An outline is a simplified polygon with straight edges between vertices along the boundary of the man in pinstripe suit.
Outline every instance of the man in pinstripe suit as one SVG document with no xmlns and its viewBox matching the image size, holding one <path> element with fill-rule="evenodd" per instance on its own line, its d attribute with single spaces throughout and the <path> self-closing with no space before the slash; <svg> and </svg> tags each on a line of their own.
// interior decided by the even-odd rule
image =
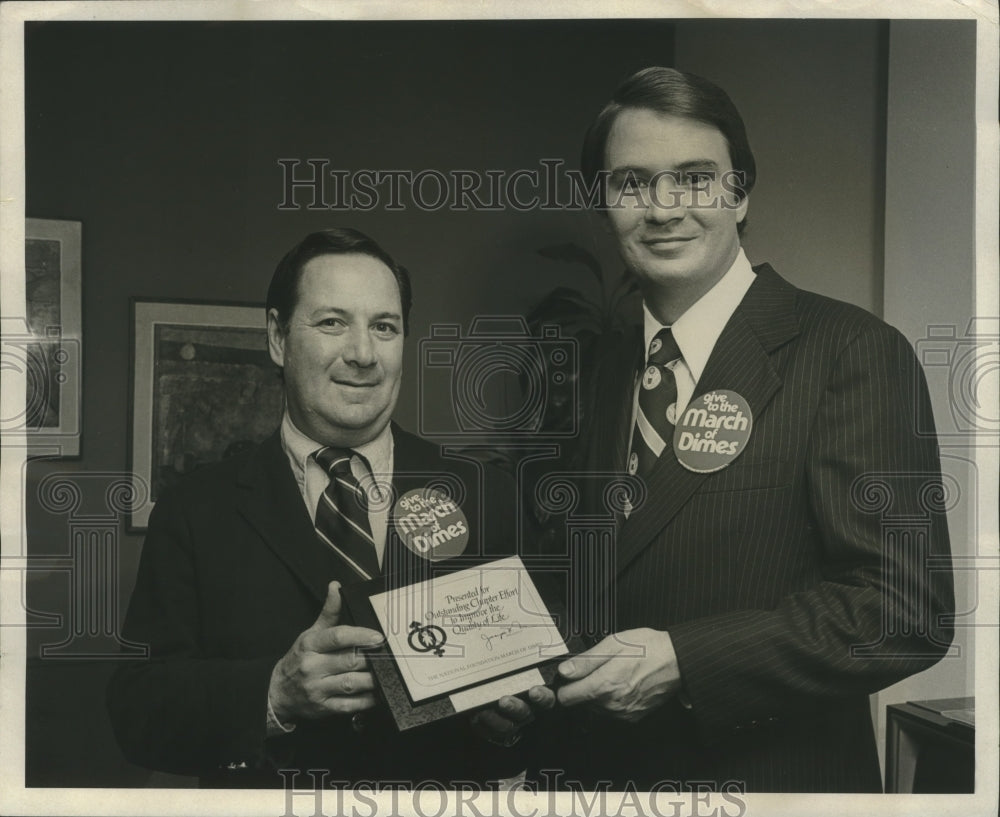
<svg viewBox="0 0 1000 817">
<path fill-rule="evenodd" d="M 665 788 L 702 783 L 753 791 L 879 791 L 881 787 L 868 695 L 936 662 L 950 646 L 953 597 L 936 440 L 916 435 L 916 414 L 930 412 L 924 377 L 901 334 L 858 308 L 796 289 L 766 264 L 752 269 L 739 244 L 756 172 L 742 120 L 726 93 L 704 79 L 665 68 L 648 68 L 625 81 L 588 131 L 583 160 L 585 176 L 603 179 L 601 204 L 606 222 L 644 296 L 644 327 L 633 336 L 609 342 L 595 375 L 582 451 L 589 471 L 627 470 L 643 479 L 646 496 L 620 520 L 608 601 L 614 613 L 613 630 L 586 652 L 562 663 L 558 701 L 572 716 L 548 764 L 592 786 Z M 753 420 L 743 446 L 699 464 L 673 434 L 687 407 L 724 390 Z M 910 538 L 891 535 L 884 523 L 888 516 L 919 521 Z M 669 384 L 666 412 L 642 393 Z"/>
</svg>

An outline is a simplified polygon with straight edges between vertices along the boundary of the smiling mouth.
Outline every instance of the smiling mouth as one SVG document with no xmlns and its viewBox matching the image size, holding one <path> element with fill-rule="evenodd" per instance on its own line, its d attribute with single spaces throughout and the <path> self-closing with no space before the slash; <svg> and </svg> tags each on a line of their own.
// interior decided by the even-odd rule
<svg viewBox="0 0 1000 817">
<path fill-rule="evenodd" d="M 659 246 L 672 246 L 685 243 L 694 239 L 692 237 L 669 236 L 671 237 L 664 237 L 648 239 L 644 240 L 643 243 L 648 246 L 654 247 Z"/>
</svg>

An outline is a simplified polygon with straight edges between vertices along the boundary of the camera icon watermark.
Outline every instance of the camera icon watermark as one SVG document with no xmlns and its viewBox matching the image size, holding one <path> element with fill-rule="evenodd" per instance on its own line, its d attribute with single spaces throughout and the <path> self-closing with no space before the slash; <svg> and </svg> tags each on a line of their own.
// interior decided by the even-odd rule
<svg viewBox="0 0 1000 817">
<path fill-rule="evenodd" d="M 930 417 L 916 417 L 917 433 L 926 436 L 936 436 L 942 445 L 997 446 L 996 436 L 1000 430 L 1000 408 L 997 398 L 1000 375 L 1000 318 L 972 318 L 962 335 L 955 325 L 929 325 L 926 336 L 915 343 L 918 358 L 924 369 L 931 394 L 947 394 L 948 413 L 938 412 L 936 430 Z"/>
<path fill-rule="evenodd" d="M 418 411 L 420 433 L 426 437 L 441 438 L 496 436 L 506 438 L 531 436 L 574 437 L 578 429 L 579 358 L 577 340 L 562 336 L 558 326 L 543 326 L 540 336 L 531 335 L 524 319 L 516 316 L 482 316 L 474 319 L 466 336 L 458 324 L 439 324 L 431 327 L 431 336 L 419 341 L 420 366 Z"/>
<path fill-rule="evenodd" d="M 24 318 L 1 318 L 0 323 L 0 366 L 4 379 L 23 377 L 25 385 L 24 402 L 5 400 L 0 418 L 0 441 L 5 446 L 27 447 L 30 452 L 76 455 L 79 449 L 80 410 L 81 345 L 79 339 L 63 337 L 59 326 L 47 327 L 44 334 L 32 332 Z"/>
</svg>

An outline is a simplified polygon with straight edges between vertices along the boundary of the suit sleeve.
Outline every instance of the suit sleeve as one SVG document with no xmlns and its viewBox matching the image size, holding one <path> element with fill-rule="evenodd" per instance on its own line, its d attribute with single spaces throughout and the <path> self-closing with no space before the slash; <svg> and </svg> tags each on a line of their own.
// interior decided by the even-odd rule
<svg viewBox="0 0 1000 817">
<path fill-rule="evenodd" d="M 862 330 L 842 349 L 831 371 L 811 430 L 805 460 L 808 515 L 814 536 L 800 546 L 820 549 L 821 580 L 787 596 L 773 609 L 746 609 L 686 622 L 669 628 L 686 690 L 702 737 L 708 742 L 788 718 L 817 713 L 838 698 L 872 693 L 937 662 L 952 640 L 948 616 L 955 610 L 937 440 L 917 433 L 916 415 L 931 413 L 924 376 L 906 340 L 894 330 L 880 325 Z"/>
<path fill-rule="evenodd" d="M 259 768 L 267 763 L 265 740 L 267 694 L 271 670 L 280 656 L 237 658 L 204 655 L 200 645 L 200 602 L 196 565 L 197 556 L 182 505 L 169 495 L 158 501 L 152 515 L 123 632 L 127 639 L 148 646 L 148 661 L 127 661 L 116 670 L 107 691 L 107 704 L 118 743 L 129 760 L 143 766 L 179 774 L 203 775 L 221 767 Z"/>
</svg>

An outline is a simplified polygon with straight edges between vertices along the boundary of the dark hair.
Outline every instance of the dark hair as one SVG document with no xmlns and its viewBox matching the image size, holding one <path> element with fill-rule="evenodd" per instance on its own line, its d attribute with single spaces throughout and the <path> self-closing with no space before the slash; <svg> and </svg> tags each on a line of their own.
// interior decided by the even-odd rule
<svg viewBox="0 0 1000 817">
<path fill-rule="evenodd" d="M 304 268 L 311 259 L 326 255 L 363 254 L 374 258 L 385 264 L 393 274 L 399 290 L 402 312 L 404 334 L 408 333 L 412 295 L 409 274 L 405 267 L 400 265 L 370 237 L 353 228 L 332 228 L 310 234 L 288 252 L 277 265 L 268 289 L 266 307 L 268 313 L 272 308 L 277 311 L 279 322 L 284 329 L 297 303 L 299 282 Z"/>
<path fill-rule="evenodd" d="M 704 78 L 665 67 L 653 66 L 640 70 L 628 78 L 616 89 L 610 102 L 605 106 L 591 125 L 585 136 L 581 159 L 581 170 L 587 183 L 593 185 L 604 168 L 607 140 L 614 122 L 624 109 L 645 109 L 695 120 L 716 127 L 726 140 L 733 169 L 737 171 L 736 186 L 742 199 L 750 193 L 756 181 L 756 163 L 747 138 L 744 122 L 734 104 L 723 90 Z M 598 185 L 599 207 L 606 207 L 603 185 Z M 745 225 L 745 218 L 738 226 L 741 234 Z"/>
</svg>

